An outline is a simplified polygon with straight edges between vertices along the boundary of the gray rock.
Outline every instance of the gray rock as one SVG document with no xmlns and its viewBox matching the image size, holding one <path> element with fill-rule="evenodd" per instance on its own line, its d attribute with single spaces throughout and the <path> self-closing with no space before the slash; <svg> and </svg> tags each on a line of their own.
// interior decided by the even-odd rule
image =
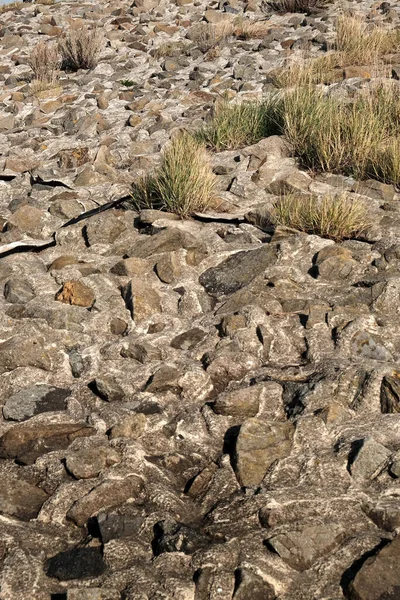
<svg viewBox="0 0 400 600">
<path fill-rule="evenodd" d="M 66 409 L 66 400 L 71 393 L 68 389 L 54 387 L 48 385 L 42 384 L 28 387 L 21 390 L 7 399 L 3 408 L 3 415 L 6 420 L 23 421 L 37 414 L 52 411 L 62 411 Z"/>
<path fill-rule="evenodd" d="M 47 577 L 56 578 L 61 581 L 66 581 L 78 579 L 91 579 L 102 575 L 106 569 L 106 565 L 103 559 L 100 547 L 78 547 L 58 554 L 49 559 L 45 566 Z"/>
<path fill-rule="evenodd" d="M 232 294 L 250 283 L 259 275 L 264 272 L 275 263 L 276 257 L 274 250 L 270 245 L 265 245 L 255 250 L 239 252 L 230 257 L 218 265 L 207 270 L 200 276 L 199 281 L 209 294 L 217 296 Z"/>
<path fill-rule="evenodd" d="M 341 543 L 345 536 L 345 531 L 343 527 L 335 523 L 329 523 L 321 525 L 310 525 L 305 527 L 300 531 L 295 531 L 285 534 L 279 534 L 268 539 L 268 543 L 287 564 L 299 571 L 304 571 L 311 567 L 316 560 L 325 556 Z"/>
<path fill-rule="evenodd" d="M 275 600 L 276 596 L 274 588 L 269 583 L 265 581 L 258 575 L 248 570 L 241 569 L 238 578 L 239 582 L 235 593 L 232 600 L 247 600 L 250 598 L 253 600 Z"/>
<path fill-rule="evenodd" d="M 40 338 L 30 338 L 19 335 L 17 335 L 0 344 L 0 372 L 12 371 L 20 367 L 36 367 L 48 371 L 52 370 L 53 364 L 58 352 L 56 348 L 45 349 L 44 344 L 44 340 Z"/>
<path fill-rule="evenodd" d="M 391 454 L 391 452 L 371 436 L 353 443 L 353 449 L 349 459 L 349 471 L 354 479 L 361 482 L 368 482 L 376 478 L 388 465 Z"/>
<path fill-rule="evenodd" d="M 89 385 L 90 389 L 99 396 L 99 397 L 108 402 L 119 401 L 124 398 L 124 391 L 113 376 L 104 375 L 96 377 Z"/>
<path fill-rule="evenodd" d="M 13 277 L 7 281 L 4 287 L 4 296 L 7 302 L 15 304 L 23 304 L 28 302 L 35 296 L 34 291 L 30 283 L 24 279 Z"/>
<path fill-rule="evenodd" d="M 207 334 L 205 331 L 199 328 L 194 328 L 173 338 L 170 345 L 174 348 L 184 350 L 191 350 L 201 342 L 203 341 Z"/>
</svg>

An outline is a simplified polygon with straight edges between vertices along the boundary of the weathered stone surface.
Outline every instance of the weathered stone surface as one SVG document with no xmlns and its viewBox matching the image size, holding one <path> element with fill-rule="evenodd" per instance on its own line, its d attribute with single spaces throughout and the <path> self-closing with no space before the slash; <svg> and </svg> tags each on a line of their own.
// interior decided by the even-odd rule
<svg viewBox="0 0 400 600">
<path fill-rule="evenodd" d="M 235 448 L 235 468 L 238 479 L 242 486 L 247 487 L 257 486 L 260 484 L 271 465 L 276 461 L 286 457 L 290 454 L 294 429 L 292 423 L 270 423 L 251 418 L 244 422 L 240 429 Z"/>
<path fill-rule="evenodd" d="M 260 398 L 262 391 L 262 386 L 256 385 L 254 386 L 220 394 L 213 405 L 213 409 L 216 414 L 227 415 L 243 420 L 249 417 L 255 417 L 259 411 Z"/>
<path fill-rule="evenodd" d="M 0 484 L 0 513 L 13 516 L 24 521 L 28 521 L 32 519 L 36 518 L 43 504 L 49 497 L 44 490 L 25 481 L 3 475 Z"/>
<path fill-rule="evenodd" d="M 24 388 L 7 399 L 3 407 L 3 415 L 6 420 L 23 421 L 36 414 L 51 411 L 63 411 L 66 407 L 67 399 L 71 392 L 69 389 L 59 388 L 43 384 Z"/>
<path fill-rule="evenodd" d="M 19 335 L 17 335 L 0 344 L 0 368 L 1 372 L 12 371 L 20 367 L 35 367 L 47 371 L 51 370 L 55 361 L 58 352 L 53 348 L 46 349 L 42 338 L 30 338 Z"/>
<path fill-rule="evenodd" d="M 146 258 L 160 253 L 171 252 L 182 249 L 187 250 L 187 262 L 190 264 L 196 264 L 207 255 L 207 251 L 204 245 L 192 235 L 177 228 L 167 228 L 152 236 L 147 236 L 135 245 L 130 255 L 140 258 Z"/>
<path fill-rule="evenodd" d="M 46 572 L 49 577 L 55 578 L 61 581 L 68 581 L 76 579 L 90 579 L 102 575 L 106 569 L 106 565 L 103 559 L 100 547 L 88 547 L 86 548 L 74 548 L 58 554 L 49 559 L 46 564 Z"/>
<path fill-rule="evenodd" d="M 94 429 L 83 424 L 64 423 L 66 424 L 30 425 L 16 425 L 3 434 L 0 439 L 0 457 L 15 459 L 23 464 L 33 464 L 37 458 L 43 454 L 53 451 L 67 448 L 72 441 L 77 438 L 90 436 L 96 433 Z"/>
<path fill-rule="evenodd" d="M 100 398 L 109 402 L 122 400 L 124 397 L 124 392 L 123 390 L 114 377 L 105 375 L 97 377 L 88 385 Z"/>
<path fill-rule="evenodd" d="M 400 378 L 396 375 L 393 377 L 389 376 L 385 376 L 382 381 L 380 395 L 381 407 L 382 413 L 396 413 L 400 412 Z"/>
<path fill-rule="evenodd" d="M 56 294 L 56 300 L 68 304 L 88 308 L 92 306 L 95 300 L 95 294 L 88 286 L 78 281 L 69 281 L 64 283 L 63 288 Z"/>
<path fill-rule="evenodd" d="M 160 296 L 154 288 L 137 277 L 135 277 L 121 290 L 127 307 L 131 313 L 132 319 L 136 322 L 140 322 L 156 313 L 161 313 L 161 303 Z"/>
<path fill-rule="evenodd" d="M 396 537 L 392 542 L 386 545 L 374 556 L 368 558 L 364 563 L 349 586 L 348 591 L 348 596 L 353 600 L 395 600 L 400 592 L 400 575 L 397 567 L 400 549 L 400 537 Z"/>
<path fill-rule="evenodd" d="M 198 344 L 206 337 L 206 332 L 199 328 L 195 328 L 178 335 L 171 342 L 171 346 L 178 349 L 185 350 L 190 350 L 194 348 Z"/>
<path fill-rule="evenodd" d="M 66 458 L 66 468 L 75 478 L 80 479 L 92 478 L 98 476 L 101 471 L 107 467 L 120 463 L 121 458 L 120 454 L 115 450 L 106 446 L 101 446 L 97 448 L 85 448 L 78 450 L 70 451 Z"/>
<path fill-rule="evenodd" d="M 23 279 L 17 278 L 12 278 L 7 281 L 4 287 L 4 296 L 7 302 L 15 304 L 23 304 L 30 301 L 34 296 L 34 292 L 32 287 L 29 282 Z"/>
<path fill-rule="evenodd" d="M 252 600 L 275 600 L 276 595 L 273 587 L 256 574 L 241 568 L 239 576 L 239 583 L 232 600 L 247 600 L 248 598 L 252 598 Z"/>
<path fill-rule="evenodd" d="M 103 588 L 80 588 L 68 589 L 67 594 L 67 600 L 120 600 L 121 596 L 120 592 L 116 589 L 107 588 L 101 587 Z"/>
<path fill-rule="evenodd" d="M 145 429 L 146 425 L 146 416 L 141 413 L 130 415 L 125 416 L 123 420 L 119 423 L 113 426 L 110 433 L 110 439 L 113 439 L 122 437 L 132 439 L 137 439 L 141 436 Z"/>
<path fill-rule="evenodd" d="M 218 296 L 232 294 L 250 283 L 258 275 L 266 271 L 266 269 L 274 264 L 275 260 L 275 256 L 273 250 L 266 245 L 258 249 L 245 252 L 239 252 L 230 257 L 215 267 L 209 269 L 200 276 L 199 280 L 209 294 Z"/>
<path fill-rule="evenodd" d="M 109 479 L 102 482 L 87 494 L 75 502 L 67 513 L 67 517 L 79 526 L 83 526 L 89 518 L 95 515 L 101 510 L 106 510 L 119 505 L 130 499 L 136 499 L 140 493 L 143 485 L 142 479 L 135 475 L 130 475 L 122 479 Z"/>
<path fill-rule="evenodd" d="M 387 448 L 378 442 L 373 437 L 369 437 L 355 442 L 353 451 L 356 457 L 350 457 L 350 462 L 349 469 L 352 477 L 361 482 L 372 480 L 378 476 L 388 464 L 391 453 Z"/>
<path fill-rule="evenodd" d="M 344 538 L 345 532 L 341 526 L 335 523 L 329 524 L 308 526 L 298 532 L 294 531 L 287 534 L 281 534 L 268 539 L 268 543 L 279 555 L 285 562 L 298 571 L 302 571 L 308 569 L 316 560 L 321 558 L 337 547 Z"/>
</svg>

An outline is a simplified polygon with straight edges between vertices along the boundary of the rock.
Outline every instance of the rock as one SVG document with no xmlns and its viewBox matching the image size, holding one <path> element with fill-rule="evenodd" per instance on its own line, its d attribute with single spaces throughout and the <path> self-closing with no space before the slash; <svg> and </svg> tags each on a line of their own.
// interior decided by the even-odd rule
<svg viewBox="0 0 400 600">
<path fill-rule="evenodd" d="M 186 554 L 192 554 L 206 544 L 206 540 L 197 532 L 182 524 L 167 520 L 156 523 L 154 528 L 155 536 L 153 543 L 153 551 L 156 556 L 166 552 L 182 552 Z"/>
<path fill-rule="evenodd" d="M 381 409 L 382 413 L 400 413 L 400 379 L 397 373 L 395 372 L 394 376 L 384 376 L 382 380 L 380 393 L 380 397 Z"/>
<path fill-rule="evenodd" d="M 209 269 L 202 273 L 199 279 L 200 283 L 206 290 L 210 294 L 215 296 L 232 294 L 250 283 L 259 275 L 263 273 L 275 263 L 275 255 L 270 246 L 265 245 L 260 248 L 250 251 L 242 251 L 235 254 L 216 266 Z"/>
<path fill-rule="evenodd" d="M 286 457 L 290 454 L 294 432 L 294 426 L 290 423 L 269 422 L 261 421 L 255 418 L 251 418 L 244 422 L 240 429 L 235 448 L 235 468 L 238 479 L 240 483 L 243 487 L 255 487 L 260 484 L 271 465 L 276 461 Z"/>
<path fill-rule="evenodd" d="M 121 234 L 126 228 L 125 224 L 116 215 L 108 213 L 107 215 L 100 215 L 96 218 L 92 218 L 84 228 L 84 235 L 90 247 L 96 244 L 112 244 Z"/>
<path fill-rule="evenodd" d="M 45 570 L 48 577 L 55 578 L 61 581 L 68 581 L 76 579 L 89 579 L 97 577 L 103 574 L 106 569 L 106 564 L 103 559 L 100 547 L 78 547 L 59 553 L 48 560 L 45 566 Z"/>
<path fill-rule="evenodd" d="M 143 364 L 153 361 L 157 361 L 162 360 L 162 353 L 160 349 L 147 342 L 140 343 L 136 342 L 131 342 L 127 347 L 123 347 L 120 352 L 123 357 L 127 358 L 131 358 Z"/>
<path fill-rule="evenodd" d="M 194 328 L 173 338 L 170 345 L 174 348 L 184 350 L 191 350 L 196 346 L 203 341 L 207 334 L 205 331 L 199 328 Z"/>
<path fill-rule="evenodd" d="M 363 359 L 365 358 L 380 361 L 391 361 L 392 357 L 390 353 L 384 345 L 373 335 L 367 331 L 357 331 L 351 339 L 351 349 L 353 356 Z"/>
<path fill-rule="evenodd" d="M 28 521 L 36 518 L 43 504 L 49 497 L 42 489 L 27 482 L 8 475 L 3 474 L 1 478 L 0 487 L 0 513 L 15 517 L 23 521 Z"/>
<path fill-rule="evenodd" d="M 400 573 L 398 568 L 398 564 L 400 552 L 400 536 L 398 536 L 391 542 L 380 549 L 371 556 L 364 562 L 346 591 L 350 600 L 396 600 L 400 592 Z"/>
<path fill-rule="evenodd" d="M 66 266 L 72 265 L 79 264 L 79 262 L 74 256 L 68 255 L 62 255 L 54 260 L 49 266 L 48 269 L 50 271 L 63 269 Z"/>
<path fill-rule="evenodd" d="M 349 457 L 349 470 L 353 478 L 357 481 L 366 483 L 376 478 L 388 465 L 391 453 L 387 448 L 372 438 L 371 436 L 354 442 L 352 452 Z"/>
<path fill-rule="evenodd" d="M 50 411 L 62 411 L 66 409 L 66 399 L 71 395 L 71 390 L 42 384 L 24 388 L 7 399 L 3 407 L 3 415 L 6 420 L 23 421 L 37 414 Z"/>
<path fill-rule="evenodd" d="M 56 300 L 67 304 L 89 308 L 95 303 L 95 294 L 88 286 L 78 281 L 71 280 L 64 283 L 62 289 L 57 293 L 55 298 Z"/>
<path fill-rule="evenodd" d="M 151 268 L 150 264 L 147 260 L 139 258 L 132 257 L 121 260 L 117 263 L 111 268 L 110 272 L 117 275 L 122 276 L 134 277 L 135 276 L 144 276 L 148 274 Z"/>
<path fill-rule="evenodd" d="M 122 294 L 127 307 L 131 314 L 133 320 L 138 323 L 157 313 L 161 313 L 161 300 L 159 294 L 154 288 L 137 277 L 134 277 L 127 285 L 122 288 Z"/>
<path fill-rule="evenodd" d="M 121 600 L 121 596 L 120 592 L 115 589 L 101 587 L 103 588 L 78 588 L 68 589 L 67 593 L 66 600 Z"/>
<path fill-rule="evenodd" d="M 259 576 L 257 574 L 245 569 L 240 569 L 238 580 L 238 584 L 232 600 L 256 600 L 276 600 L 276 595 L 273 587 Z"/>
<path fill-rule="evenodd" d="M 96 393 L 99 397 L 108 402 L 119 401 L 124 398 L 124 392 L 113 376 L 109 376 L 105 375 L 105 376 L 96 377 L 89 385 L 90 389 Z"/>
<path fill-rule="evenodd" d="M 127 537 L 137 536 L 138 532 L 142 525 L 144 520 L 140 515 L 135 515 L 105 514 L 104 513 L 98 515 L 96 520 L 99 528 L 102 542 L 105 544 L 111 540 L 115 539 L 119 539 Z"/>
<path fill-rule="evenodd" d="M 79 449 L 69 452 L 66 458 L 66 469 L 77 479 L 83 479 L 97 477 L 102 470 L 113 465 L 118 464 L 121 460 L 120 454 L 115 450 L 107 446 L 102 446 L 94 448 L 85 448 Z"/>
<path fill-rule="evenodd" d="M 231 416 L 242 421 L 250 417 L 255 417 L 258 413 L 261 395 L 263 390 L 263 385 L 256 385 L 254 386 L 248 387 L 220 394 L 214 403 L 213 409 L 216 414 Z"/>
<path fill-rule="evenodd" d="M 316 560 L 325 556 L 341 543 L 345 536 L 345 531 L 343 527 L 335 523 L 330 523 L 321 525 L 310 525 L 305 527 L 300 531 L 295 531 L 279 534 L 268 539 L 268 543 L 281 558 L 291 567 L 299 571 L 303 571 L 309 569 Z"/>
<path fill-rule="evenodd" d="M 79 437 L 85 437 L 93 435 L 96 433 L 95 429 L 86 425 L 77 423 L 65 423 L 61 424 L 46 424 L 24 425 L 16 425 L 3 434 L 0 439 L 0 458 L 9 459 L 14 459 L 23 464 L 33 464 L 39 456 L 46 453 L 67 448 L 73 440 Z"/>
<path fill-rule="evenodd" d="M 146 416 L 141 413 L 137 413 L 139 414 L 128 415 L 124 417 L 123 421 L 113 426 L 110 433 L 110 439 L 120 438 L 137 439 L 141 436 L 145 429 L 146 425 Z"/>
<path fill-rule="evenodd" d="M 151 376 L 146 384 L 145 390 L 152 393 L 170 391 L 178 394 L 181 390 L 179 383 L 179 381 L 181 374 L 177 369 L 171 366 L 165 365 L 160 368 Z"/>
<path fill-rule="evenodd" d="M 12 371 L 20 367 L 34 367 L 48 371 L 52 370 L 55 359 L 58 353 L 56 349 L 52 348 L 48 350 L 44 348 L 44 342 L 41 338 L 34 339 L 17 335 L 0 344 L 0 372 Z"/>
<path fill-rule="evenodd" d="M 89 518 L 95 515 L 101 510 L 106 510 L 120 505 L 128 500 L 137 498 L 140 493 L 143 483 L 142 479 L 135 475 L 130 475 L 122 479 L 108 479 L 103 481 L 82 497 L 75 501 L 67 513 L 67 517 L 79 526 L 83 526 Z"/>
<path fill-rule="evenodd" d="M 143 236 L 143 240 L 136 244 L 129 255 L 141 258 L 147 258 L 154 255 L 183 249 L 187 250 L 186 260 L 188 264 L 195 265 L 199 263 L 207 254 L 207 250 L 204 244 L 200 242 L 191 234 L 174 227 L 164 229 L 155 235 L 151 236 Z"/>
<path fill-rule="evenodd" d="M 352 272 L 357 264 L 352 258 L 351 252 L 347 249 L 343 247 L 334 245 L 335 246 L 327 246 L 318 253 L 316 263 L 319 277 L 330 280 L 343 279 L 349 276 Z"/>
<path fill-rule="evenodd" d="M 4 296 L 7 302 L 15 304 L 23 304 L 28 302 L 35 296 L 34 291 L 30 283 L 24 279 L 14 277 L 7 281 L 4 287 Z"/>
<path fill-rule="evenodd" d="M 175 253 L 166 253 L 156 264 L 155 268 L 157 275 L 162 282 L 169 284 L 175 281 L 181 275 L 182 271 L 180 262 L 178 258 Z"/>
</svg>

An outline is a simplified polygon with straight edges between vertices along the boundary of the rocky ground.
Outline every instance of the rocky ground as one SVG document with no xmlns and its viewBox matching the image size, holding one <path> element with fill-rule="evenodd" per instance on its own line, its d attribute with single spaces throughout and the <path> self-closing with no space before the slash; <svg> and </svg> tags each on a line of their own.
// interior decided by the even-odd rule
<svg viewBox="0 0 400 600">
<path fill-rule="evenodd" d="M 244 149 L 212 155 L 220 200 L 214 211 L 185 220 L 155 210 L 135 212 L 126 200 L 133 180 L 159 163 L 160 151 L 176 128 L 199 126 L 221 93 L 252 100 L 271 90 L 271 72 L 291 58 L 322 54 L 333 39 L 333 24 L 339 8 L 335 4 L 314 15 L 265 13 L 258 0 L 217 2 L 149 0 L 111 2 L 62 2 L 53 6 L 29 5 L 0 15 L 0 400 L 3 408 L 0 426 L 0 555 L 2 600 L 385 600 L 399 599 L 400 455 L 400 227 L 399 196 L 393 186 L 334 175 L 315 176 L 300 170 L 282 138 L 273 136 Z M 271 226 L 267 213 L 274 199 L 285 189 L 324 194 L 343 188 L 363 200 L 374 225 L 365 239 L 337 242 Z M 28 60 L 33 45 L 92 21 L 104 32 L 105 42 L 97 68 L 61 75 L 58 88 L 31 94 Z M 191 39 L 200 22 L 230 21 L 243 13 L 245 19 L 267 19 L 262 39 L 229 38 L 220 48 L 201 51 Z M 399 7 L 362 2 L 348 4 L 372 21 L 396 28 L 400 17 Z M 342 81 L 332 84 L 332 93 L 347 95 L 364 83 L 354 70 Z"/>
</svg>

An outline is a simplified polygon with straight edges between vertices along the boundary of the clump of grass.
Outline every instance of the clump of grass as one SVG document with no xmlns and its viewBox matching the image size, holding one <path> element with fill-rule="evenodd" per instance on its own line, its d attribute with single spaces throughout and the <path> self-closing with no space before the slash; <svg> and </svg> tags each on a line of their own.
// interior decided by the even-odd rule
<svg viewBox="0 0 400 600">
<path fill-rule="evenodd" d="M 275 224 L 292 228 L 309 234 L 313 234 L 338 241 L 346 239 L 363 237 L 371 227 L 371 223 L 366 216 L 366 208 L 363 202 L 357 199 L 350 200 L 346 193 L 335 197 L 327 196 L 320 199 L 315 196 L 308 197 L 292 194 L 281 198 L 274 203 L 271 215 Z"/>
<path fill-rule="evenodd" d="M 120 83 L 122 86 L 127 87 L 131 87 L 135 86 L 135 82 L 131 80 L 127 79 L 125 80 L 121 80 Z"/>
<path fill-rule="evenodd" d="M 0 6 L 0 14 L 7 12 L 16 10 L 20 10 L 25 7 L 23 2 L 13 2 L 11 3 Z"/>
<path fill-rule="evenodd" d="M 263 39 L 267 34 L 270 28 L 270 26 L 267 21 L 257 21 L 246 19 L 240 19 L 234 27 L 233 34 L 237 37 L 245 39 Z"/>
<path fill-rule="evenodd" d="M 256 143 L 265 137 L 280 133 L 282 125 L 282 100 L 276 96 L 272 96 L 262 102 L 245 102 L 238 104 L 231 104 L 225 99 L 215 105 L 213 119 L 195 134 L 196 139 L 216 151 L 235 149 Z"/>
<path fill-rule="evenodd" d="M 64 68 L 69 68 L 74 70 L 83 69 L 93 69 L 97 64 L 99 55 L 104 42 L 102 33 L 96 29 L 87 29 L 82 27 L 70 30 L 59 42 L 60 51 L 63 59 L 63 64 Z"/>
<path fill-rule="evenodd" d="M 193 40 L 202 53 L 206 53 L 210 50 L 218 46 L 222 45 L 227 38 L 233 35 L 234 27 L 232 23 L 226 23 L 212 24 L 206 23 L 200 25 L 196 30 Z"/>
<path fill-rule="evenodd" d="M 282 14 L 287 13 L 302 13 L 311 14 L 318 11 L 323 8 L 330 4 L 332 0 L 272 0 L 267 3 L 267 7 L 271 10 Z"/>
<path fill-rule="evenodd" d="M 213 191 L 217 177 L 213 174 L 206 148 L 185 131 L 173 138 L 163 153 L 160 165 L 153 174 L 141 179 L 133 185 L 132 194 L 132 202 L 136 208 L 155 208 L 175 213 L 181 216 L 186 216 L 198 211 L 204 211 L 213 201 Z"/>
<path fill-rule="evenodd" d="M 359 178 L 376 177 L 389 183 L 399 184 L 400 158 L 400 99 L 397 86 L 375 86 L 365 91 L 360 91 L 352 101 L 346 102 L 324 95 L 321 91 L 311 87 L 298 88 L 284 96 L 284 121 L 283 130 L 293 149 L 295 155 L 299 157 L 303 165 L 315 171 L 329 171 L 351 175 Z"/>
<path fill-rule="evenodd" d="M 334 82 L 343 77 L 342 69 L 340 69 L 341 58 L 334 52 L 311 60 L 305 63 L 293 63 L 287 67 L 273 73 L 272 78 L 272 82 L 279 88 L 291 88 L 299 86 L 306 86 L 323 83 L 327 85 Z"/>
<path fill-rule="evenodd" d="M 42 41 L 33 48 L 29 60 L 29 65 L 33 72 L 33 79 L 31 83 L 32 90 L 36 92 L 51 88 L 55 85 L 59 75 L 59 71 L 61 67 L 61 60 L 58 49 L 57 44 L 47 43 Z"/>
</svg>

